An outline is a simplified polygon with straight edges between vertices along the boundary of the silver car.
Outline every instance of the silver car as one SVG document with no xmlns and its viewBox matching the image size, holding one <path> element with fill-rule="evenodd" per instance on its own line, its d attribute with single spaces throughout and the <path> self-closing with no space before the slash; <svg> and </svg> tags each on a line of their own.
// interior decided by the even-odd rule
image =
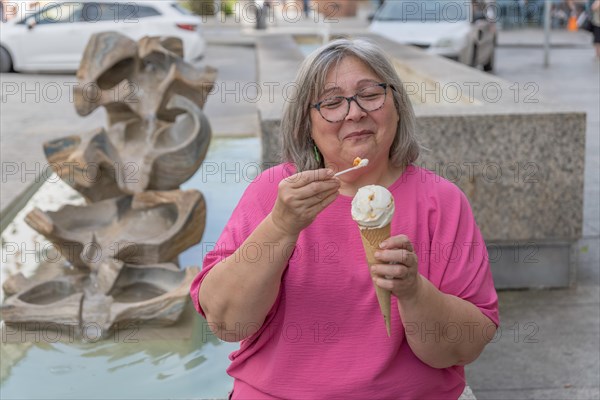
<svg viewBox="0 0 600 400">
<path fill-rule="evenodd" d="M 485 71 L 493 71 L 494 63 L 494 56 L 497 32 L 495 22 L 495 3 L 488 1 L 474 0 L 387 0 L 376 13 L 370 26 L 370 31 L 399 43 L 417 46 L 429 52 L 444 56 L 474 67 L 482 66 Z"/>
</svg>

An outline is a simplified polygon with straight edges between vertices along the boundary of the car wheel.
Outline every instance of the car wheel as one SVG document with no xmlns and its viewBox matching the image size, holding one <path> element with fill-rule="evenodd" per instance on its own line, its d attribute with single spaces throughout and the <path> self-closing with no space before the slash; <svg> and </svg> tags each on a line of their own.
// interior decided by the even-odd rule
<svg viewBox="0 0 600 400">
<path fill-rule="evenodd" d="M 0 72 L 2 73 L 11 72 L 12 68 L 12 60 L 10 55 L 6 49 L 2 47 L 0 47 Z"/>
<path fill-rule="evenodd" d="M 491 54 L 489 58 L 487 63 L 483 65 L 483 70 L 487 72 L 489 72 L 493 71 L 494 67 L 494 59 L 495 49 L 493 49 Z"/>
</svg>

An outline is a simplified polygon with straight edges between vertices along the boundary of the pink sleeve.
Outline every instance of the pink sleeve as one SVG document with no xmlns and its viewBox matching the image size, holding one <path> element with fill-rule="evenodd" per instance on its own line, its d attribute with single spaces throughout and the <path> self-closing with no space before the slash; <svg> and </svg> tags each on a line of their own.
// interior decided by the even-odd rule
<svg viewBox="0 0 600 400">
<path fill-rule="evenodd" d="M 436 225 L 429 228 L 432 233 L 430 281 L 436 285 L 440 291 L 459 297 L 474 304 L 498 327 L 499 322 L 498 309 L 498 300 L 494 285 L 486 246 L 479 229 L 476 224 L 469 202 L 462 191 L 449 182 L 445 182 L 439 195 L 436 216 L 431 223 Z"/>
<path fill-rule="evenodd" d="M 195 308 L 205 319 L 206 316 L 199 303 L 199 288 L 209 271 L 218 263 L 235 252 L 269 213 L 276 198 L 278 181 L 274 179 L 272 171 L 267 170 L 253 181 L 247 188 L 231 216 L 213 249 L 204 258 L 202 269 L 192 282 L 190 288 L 190 295 Z"/>
</svg>

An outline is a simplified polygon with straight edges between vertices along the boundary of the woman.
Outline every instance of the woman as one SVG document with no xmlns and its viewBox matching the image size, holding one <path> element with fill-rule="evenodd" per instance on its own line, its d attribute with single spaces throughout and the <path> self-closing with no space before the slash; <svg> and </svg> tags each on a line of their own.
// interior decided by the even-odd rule
<svg viewBox="0 0 600 400">
<path fill-rule="evenodd" d="M 414 134 L 414 117 L 411 105 L 395 70 L 378 47 L 363 40 L 337 40 L 316 51 L 303 62 L 297 76 L 296 101 L 286 106 L 282 122 L 284 164 L 265 171 L 248 187 L 220 238 L 215 250 L 206 256 L 203 269 L 192 285 L 191 294 L 198 311 L 204 315 L 214 333 L 225 341 L 241 341 L 240 350 L 233 353 L 228 373 L 235 378 L 232 398 L 341 399 L 458 398 L 465 387 L 463 365 L 474 360 L 494 334 L 498 323 L 497 302 L 484 243 L 463 193 L 451 183 L 412 164 L 420 153 Z M 367 265 L 359 231 L 351 216 L 351 200 L 359 187 L 369 184 L 385 185 L 395 197 L 396 212 L 392 221 L 392 234 L 378 256 L 382 264 L 373 265 L 374 283 L 393 292 L 397 311 L 392 313 L 392 335 L 388 338 Z M 355 157 L 368 158 L 368 166 L 335 178 L 334 172 L 351 167 Z"/>
</svg>

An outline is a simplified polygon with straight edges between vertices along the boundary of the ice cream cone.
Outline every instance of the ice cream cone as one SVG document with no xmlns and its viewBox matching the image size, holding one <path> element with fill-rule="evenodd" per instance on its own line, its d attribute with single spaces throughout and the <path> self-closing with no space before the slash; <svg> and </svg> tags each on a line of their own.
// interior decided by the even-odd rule
<svg viewBox="0 0 600 400">
<path fill-rule="evenodd" d="M 381 242 L 390 237 L 390 231 L 391 225 L 389 224 L 383 227 L 371 229 L 364 228 L 360 229 L 361 237 L 367 258 L 367 262 L 370 270 L 372 265 L 379 263 L 382 263 L 375 258 L 375 252 L 381 248 L 379 246 Z M 379 287 L 373 282 L 382 315 L 383 315 L 388 337 L 391 335 L 391 292 L 385 289 Z"/>
<path fill-rule="evenodd" d="M 395 209 L 393 195 L 384 187 L 376 185 L 368 185 L 360 188 L 357 192 L 352 201 L 352 218 L 358 225 L 360 229 L 361 237 L 367 258 L 370 274 L 372 265 L 380 263 L 375 257 L 375 252 L 380 249 L 380 243 L 390 237 L 391 227 L 391 223 Z M 391 292 L 381 288 L 373 283 L 381 311 L 383 315 L 388 337 L 391 337 Z"/>
</svg>

